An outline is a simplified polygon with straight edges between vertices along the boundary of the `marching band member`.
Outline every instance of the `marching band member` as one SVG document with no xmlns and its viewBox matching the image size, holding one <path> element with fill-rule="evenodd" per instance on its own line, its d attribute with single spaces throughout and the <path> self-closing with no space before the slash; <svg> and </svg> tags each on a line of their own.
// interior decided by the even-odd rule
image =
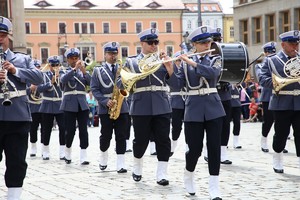
<svg viewBox="0 0 300 200">
<path fill-rule="evenodd" d="M 132 116 L 134 132 L 133 149 L 134 159 L 132 176 L 133 180 L 138 182 L 142 179 L 143 157 L 149 142 L 151 134 L 153 134 L 156 145 L 157 156 L 158 162 L 156 176 L 157 184 L 165 186 L 169 184 L 169 181 L 167 177 L 167 170 L 171 147 L 169 135 L 170 129 L 170 123 L 171 107 L 167 92 L 168 88 L 166 86 L 165 77 L 167 74 L 165 67 L 161 67 L 155 72 L 142 79 L 138 80 L 135 84 L 133 91 L 130 108 L 130 115 Z M 142 50 L 140 54 L 136 56 L 128 58 L 125 64 L 126 68 L 133 73 L 141 73 L 138 64 L 147 54 L 157 53 L 159 41 L 158 38 L 158 30 L 153 28 L 142 31 L 138 35 Z"/>
<path fill-rule="evenodd" d="M 50 155 L 49 146 L 50 140 L 54 119 L 55 119 L 58 125 L 59 129 L 59 142 L 60 146 L 59 155 L 60 160 L 64 160 L 65 155 L 64 151 L 65 141 L 65 131 L 66 131 L 63 111 L 60 110 L 60 106 L 62 101 L 62 92 L 61 87 L 59 81 L 59 72 L 61 64 L 58 56 L 52 56 L 48 58 L 48 64 L 43 68 L 44 80 L 43 84 L 38 86 L 38 91 L 43 93 L 43 100 L 40 109 L 41 114 L 42 112 L 42 121 L 43 141 L 42 156 L 43 160 L 49 160 Z"/>
<path fill-rule="evenodd" d="M 30 129 L 30 122 L 32 121 L 26 90 L 27 83 L 37 85 L 41 84 L 43 80 L 43 76 L 41 71 L 35 68 L 30 56 L 19 53 L 14 53 L 9 49 L 10 41 L 9 39 L 12 28 L 12 24 L 7 18 L 0 16 L 0 33 L 1 63 L 0 78 L 1 88 L 0 97 L 2 105 L 0 105 L 0 161 L 2 161 L 3 150 L 5 154 L 5 162 L 6 168 L 4 176 L 6 187 L 8 187 L 7 200 L 20 199 L 24 179 L 26 175 L 27 165 L 26 160 L 26 156 L 28 145 L 28 133 Z"/>
<path fill-rule="evenodd" d="M 35 157 L 37 152 L 37 149 L 38 129 L 41 124 L 42 120 L 42 116 L 40 111 L 39 111 L 41 104 L 42 100 L 41 97 L 41 93 L 37 91 L 37 85 L 28 84 L 27 93 L 29 101 L 30 109 L 31 113 L 32 121 L 30 128 L 30 140 L 31 148 L 30 157 Z M 39 60 L 34 60 L 34 66 L 38 69 L 40 70 L 41 66 L 41 61 Z M 41 134 L 41 142 L 43 145 L 42 134 L 42 125 L 40 130 Z"/>
<path fill-rule="evenodd" d="M 275 173 L 284 173 L 283 164 L 283 153 L 290 130 L 291 125 L 293 127 L 295 140 L 296 154 L 299 160 L 299 168 L 300 166 L 300 106 L 299 104 L 300 98 L 299 94 L 300 86 L 298 82 L 293 82 L 288 84 L 276 94 L 272 94 L 269 104 L 269 110 L 272 110 L 274 115 L 274 127 L 275 133 L 273 137 L 273 150 L 275 151 L 273 155 L 273 168 Z M 281 33 L 279 36 L 281 43 L 282 50 L 275 54 L 271 55 L 265 59 L 261 69 L 261 74 L 259 78 L 259 81 L 263 87 L 273 88 L 272 76 L 287 78 L 286 72 L 295 75 L 292 70 L 289 72 L 285 65 L 288 61 L 298 56 L 300 35 L 298 30 Z"/>
<path fill-rule="evenodd" d="M 87 161 L 87 150 L 86 150 L 89 145 L 88 141 L 87 120 L 88 122 L 89 108 L 86 99 L 86 94 L 85 89 L 87 85 L 90 85 L 91 76 L 86 72 L 85 65 L 82 60 L 79 59 L 80 55 L 79 49 L 75 48 L 69 48 L 65 53 L 65 57 L 67 58 L 68 66 L 66 71 L 60 71 L 60 81 L 62 85 L 63 91 L 63 98 L 62 103 L 60 109 L 64 111 L 65 122 L 66 130 L 66 135 L 65 162 L 70 165 L 71 161 L 71 149 L 76 130 L 76 120 L 77 120 L 79 129 L 80 149 L 81 147 L 80 156 L 80 163 L 83 165 L 88 165 L 90 161 Z"/>
<path fill-rule="evenodd" d="M 201 155 L 203 144 L 204 132 L 206 132 L 208 156 L 209 179 L 209 195 L 213 200 L 221 199 L 221 195 L 219 189 L 220 152 L 222 123 L 225 112 L 222 105 L 220 97 L 217 92 L 216 86 L 221 72 L 221 65 L 220 56 L 211 56 L 207 54 L 201 56 L 197 55 L 193 56 L 191 60 L 187 55 L 184 54 L 179 57 L 183 60 L 183 67 L 179 69 L 178 73 L 170 77 L 169 81 L 172 87 L 177 87 L 174 83 L 174 79 L 177 79 L 177 85 L 180 88 L 187 86 L 187 97 L 185 101 L 185 112 L 184 116 L 185 136 L 189 149 L 186 153 L 186 157 L 185 158 L 186 164 L 184 172 L 184 184 L 187 192 L 191 195 L 195 195 L 196 191 L 195 174 L 195 169 L 198 159 Z M 188 38 L 193 44 L 197 52 L 202 52 L 210 49 L 212 40 L 209 31 L 209 27 L 205 26 L 201 26 L 191 32 Z"/>
<path fill-rule="evenodd" d="M 177 146 L 178 139 L 180 135 L 182 128 L 183 121 L 184 115 L 184 98 L 186 97 L 185 92 L 182 90 L 184 89 L 178 90 L 171 88 L 170 89 L 170 98 L 172 110 L 172 123 L 171 121 L 172 128 L 171 133 L 172 137 L 171 144 L 171 152 L 170 156 L 172 156 Z M 174 73 L 177 73 L 179 68 L 181 67 L 181 60 L 179 59 L 174 61 L 174 69 Z M 175 58 L 181 55 L 181 51 L 177 51 L 173 56 Z"/>
<path fill-rule="evenodd" d="M 218 81 L 220 82 L 217 85 L 218 93 L 221 99 L 222 104 L 226 114 L 224 117 L 223 121 L 221 139 L 221 164 L 233 164 L 231 163 L 233 162 L 228 159 L 227 150 L 228 143 L 230 135 L 230 130 L 231 110 L 231 91 L 232 85 L 228 82 L 222 81 Z M 222 40 L 222 32 L 221 28 L 216 28 L 211 30 L 211 35 L 214 42 L 221 42 Z"/>
<path fill-rule="evenodd" d="M 116 148 L 117 160 L 117 173 L 126 173 L 127 171 L 125 164 L 126 138 L 126 130 L 125 128 L 128 124 L 129 117 L 128 110 L 128 106 L 126 100 L 119 102 L 117 95 L 121 95 L 118 88 L 115 84 L 118 76 L 117 72 L 120 67 L 123 67 L 116 63 L 118 55 L 118 50 L 120 46 L 118 42 L 107 42 L 103 47 L 105 59 L 105 64 L 99 67 L 96 67 L 94 70 L 91 81 L 91 90 L 95 98 L 97 99 L 99 106 L 98 114 L 101 122 L 100 149 L 100 162 L 99 164 L 100 170 L 104 170 L 107 168 L 108 156 L 108 149 L 112 138 L 113 130 L 115 133 Z M 117 104 L 122 104 L 119 117 L 116 119 L 111 119 L 110 116 L 109 109 L 116 108 Z M 117 102 L 114 101 L 115 98 Z"/>
<path fill-rule="evenodd" d="M 238 88 L 238 84 L 234 84 L 236 85 L 231 85 L 231 114 L 230 121 L 232 118 L 233 124 L 233 145 L 234 149 L 241 149 L 242 147 L 239 142 L 240 129 L 241 121 L 241 106 L 240 95 L 240 91 Z"/>
</svg>

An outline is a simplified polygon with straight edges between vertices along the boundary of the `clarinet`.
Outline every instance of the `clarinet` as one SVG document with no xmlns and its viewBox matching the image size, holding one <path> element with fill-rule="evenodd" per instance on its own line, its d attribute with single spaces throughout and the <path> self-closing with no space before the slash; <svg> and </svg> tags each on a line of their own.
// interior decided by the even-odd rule
<svg viewBox="0 0 300 200">
<path fill-rule="evenodd" d="M 7 85 L 7 70 L 5 70 L 6 77 L 3 84 L 1 85 L 1 89 L 3 93 L 3 97 L 4 99 L 2 103 L 3 106 L 10 106 L 12 103 L 10 99 L 8 98 L 10 98 L 9 89 Z M 3 63 L 5 62 L 4 55 L 3 47 L 1 45 L 0 48 L 0 70 L 4 70 L 3 67 Z"/>
</svg>

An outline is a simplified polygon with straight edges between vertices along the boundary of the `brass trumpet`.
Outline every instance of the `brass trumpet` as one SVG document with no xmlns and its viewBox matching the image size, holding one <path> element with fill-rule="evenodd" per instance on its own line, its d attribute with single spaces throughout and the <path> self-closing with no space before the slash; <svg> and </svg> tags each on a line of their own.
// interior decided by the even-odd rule
<svg viewBox="0 0 300 200">
<path fill-rule="evenodd" d="M 93 60 L 90 53 L 88 51 L 87 56 L 84 61 L 85 65 L 88 66 L 92 64 L 93 62 Z"/>
</svg>

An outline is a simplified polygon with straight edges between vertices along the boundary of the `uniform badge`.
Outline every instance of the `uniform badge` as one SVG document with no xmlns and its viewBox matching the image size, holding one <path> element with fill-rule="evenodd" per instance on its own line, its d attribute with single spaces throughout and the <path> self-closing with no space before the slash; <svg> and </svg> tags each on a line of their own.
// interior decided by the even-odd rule
<svg viewBox="0 0 300 200">
<path fill-rule="evenodd" d="M 201 32 L 204 33 L 208 32 L 207 31 L 207 27 L 205 26 L 201 28 Z"/>
<path fill-rule="evenodd" d="M 112 47 L 116 47 L 116 42 L 112 42 Z"/>
<path fill-rule="evenodd" d="M 271 47 L 274 47 L 275 46 L 274 42 L 271 42 Z"/>
<path fill-rule="evenodd" d="M 75 49 L 73 48 L 71 48 L 71 53 L 74 53 L 75 51 Z"/>
<path fill-rule="evenodd" d="M 297 30 L 295 31 L 294 32 L 294 36 L 299 36 L 299 31 Z"/>
<path fill-rule="evenodd" d="M 3 20 L 4 21 L 2 16 L 1 18 L 0 16 L 0 23 L 3 24 Z"/>
<path fill-rule="evenodd" d="M 57 60 L 57 56 L 54 56 L 53 59 L 56 60 Z"/>
<path fill-rule="evenodd" d="M 156 33 L 156 29 L 154 28 L 151 29 L 151 34 L 155 34 Z"/>
<path fill-rule="evenodd" d="M 217 28 L 216 31 L 216 32 L 220 33 L 221 32 L 221 28 Z"/>
<path fill-rule="evenodd" d="M 222 67 L 221 59 L 220 58 L 216 58 L 218 59 L 215 59 L 215 61 L 212 67 L 216 68 L 217 69 Z"/>
</svg>

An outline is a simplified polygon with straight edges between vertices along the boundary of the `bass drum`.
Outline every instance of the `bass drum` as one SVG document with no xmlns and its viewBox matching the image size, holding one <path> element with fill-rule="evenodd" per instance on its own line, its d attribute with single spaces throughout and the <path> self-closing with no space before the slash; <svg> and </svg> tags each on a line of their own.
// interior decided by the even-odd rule
<svg viewBox="0 0 300 200">
<path fill-rule="evenodd" d="M 242 82 L 245 78 L 247 73 L 246 70 L 248 68 L 249 62 L 248 52 L 244 43 L 240 42 L 236 43 L 223 43 L 213 42 L 211 46 L 211 49 L 215 49 L 216 50 L 212 52 L 213 55 L 217 54 L 221 56 L 222 62 L 222 73 L 220 76 L 219 81 L 228 82 L 232 84 L 238 84 Z"/>
</svg>

